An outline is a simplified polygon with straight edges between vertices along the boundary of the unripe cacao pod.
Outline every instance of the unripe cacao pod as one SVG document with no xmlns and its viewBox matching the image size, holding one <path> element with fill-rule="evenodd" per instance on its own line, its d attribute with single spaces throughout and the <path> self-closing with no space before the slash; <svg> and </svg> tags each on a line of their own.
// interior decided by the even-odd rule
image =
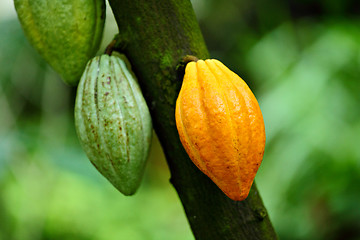
<svg viewBox="0 0 360 240">
<path fill-rule="evenodd" d="M 105 0 L 66 0 L 62 1 L 58 0 L 14 0 L 16 10 L 21 24 L 26 36 L 31 44 L 56 72 L 58 72 L 64 81 L 70 85 L 76 85 L 80 78 L 89 59 L 93 57 L 98 49 L 102 38 L 105 18 Z"/>
<path fill-rule="evenodd" d="M 89 61 L 79 83 L 76 99 L 75 108 L 75 124 L 78 137 L 84 151 L 92 163 L 98 170 L 105 177 L 121 192 L 125 195 L 130 195 L 134 194 L 140 184 L 147 160 L 151 142 L 152 132 L 152 125 L 150 113 L 134 75 L 127 67 L 124 60 L 117 56 L 102 55 L 96 57 Z"/>
<path fill-rule="evenodd" d="M 230 198 L 238 201 L 243 200 L 247 197 L 257 171 L 262 161 L 265 145 L 265 131 L 263 118 L 257 100 L 247 85 L 238 75 L 231 71 L 219 61 L 211 59 L 203 61 L 191 62 L 186 65 L 184 78 L 181 89 L 176 102 L 176 123 L 181 142 L 192 161 L 205 174 Z"/>
</svg>

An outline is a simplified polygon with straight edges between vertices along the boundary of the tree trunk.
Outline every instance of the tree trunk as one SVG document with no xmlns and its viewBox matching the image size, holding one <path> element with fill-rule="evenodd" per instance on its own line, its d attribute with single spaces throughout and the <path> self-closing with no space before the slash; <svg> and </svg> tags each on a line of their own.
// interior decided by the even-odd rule
<svg viewBox="0 0 360 240">
<path fill-rule="evenodd" d="M 200 59 L 207 59 L 209 55 L 197 22 L 196 18 L 189 0 L 109 0 L 112 9 L 119 28 L 120 50 L 125 53 L 132 65 L 133 70 L 137 76 L 144 95 L 150 109 L 155 129 L 164 151 L 171 173 L 171 182 L 175 188 L 182 202 L 193 233 L 196 238 L 209 240 L 242 239 L 250 240 L 255 239 L 277 239 L 277 238 L 255 184 L 246 200 L 240 202 L 232 201 L 205 175 L 192 163 L 182 146 L 178 135 L 175 123 L 175 102 L 182 83 L 183 69 L 177 67 L 185 55 L 193 55 Z"/>
</svg>

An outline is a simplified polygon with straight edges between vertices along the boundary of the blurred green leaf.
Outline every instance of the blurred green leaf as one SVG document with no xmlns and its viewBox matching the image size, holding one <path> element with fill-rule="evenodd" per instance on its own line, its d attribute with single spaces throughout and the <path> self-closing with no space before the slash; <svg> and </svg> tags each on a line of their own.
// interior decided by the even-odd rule
<svg viewBox="0 0 360 240">
<path fill-rule="evenodd" d="M 350 216 L 347 210 L 336 211 L 339 205 L 329 203 L 339 201 L 350 209 L 354 207 L 345 199 L 348 194 L 360 200 L 360 192 L 348 187 L 356 183 L 360 184 L 360 151 L 357 146 L 360 141 L 360 110 L 358 106 L 358 97 L 353 94 L 354 89 L 348 89 L 344 83 L 357 81 L 359 74 L 354 74 L 359 68 L 360 36 L 355 24 L 351 22 L 328 22 L 321 30 L 309 46 L 300 52 L 296 52 L 296 40 L 289 41 L 285 39 L 295 39 L 294 31 L 297 27 L 282 26 L 265 36 L 249 53 L 249 66 L 258 82 L 268 79 L 260 90 L 259 99 L 265 121 L 268 142 L 263 165 L 257 178 L 260 189 L 276 228 L 285 239 L 302 239 L 307 238 L 320 239 L 341 234 L 342 229 L 331 231 L 329 226 L 338 227 L 336 219 L 318 219 L 313 217 L 318 211 L 328 211 L 320 214 L 336 215 L 345 219 Z M 316 205 L 319 200 L 331 204 L 323 210 Z M 352 212 L 353 218 L 360 219 L 360 212 Z M 353 86 L 360 92 L 359 83 Z M 302 27 L 314 28 L 312 24 Z M 279 36 L 283 36 L 284 41 L 279 41 Z M 307 191 L 306 195 L 301 195 L 301 191 Z M 344 74 L 351 70 L 353 74 Z M 290 48 L 290 53 L 283 53 Z M 270 78 L 265 78 L 268 71 Z M 307 32 L 300 28 L 299 32 Z M 278 46 L 286 46 L 285 50 Z M 289 201 L 289 197 L 297 201 Z M 349 169 L 342 172 L 341 168 Z M 346 172 L 352 168 L 352 173 Z M 328 229 L 321 229 L 325 225 Z"/>
</svg>

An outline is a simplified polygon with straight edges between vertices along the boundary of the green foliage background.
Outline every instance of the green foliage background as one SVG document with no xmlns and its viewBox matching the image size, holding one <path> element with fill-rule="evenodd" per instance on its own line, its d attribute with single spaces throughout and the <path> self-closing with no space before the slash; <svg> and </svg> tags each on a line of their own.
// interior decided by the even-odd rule
<svg viewBox="0 0 360 240">
<path fill-rule="evenodd" d="M 219 59 L 242 77 L 250 85 L 258 99 L 264 116 L 267 136 L 267 143 L 263 163 L 256 178 L 257 184 L 280 239 L 360 239 L 360 233 L 360 56 L 360 5 L 355 1 L 306 1 L 194 0 L 193 4 L 212 57 Z M 59 77 L 31 47 L 25 38 L 18 22 L 11 2 L 3 3 L 2 9 L 10 9 L 8 16 L 0 18 L 0 240 L 50 240 L 165 239 L 169 240 L 193 239 L 179 199 L 169 182 L 169 172 L 160 145 L 155 137 L 143 184 L 134 197 L 125 197 L 115 190 L 95 169 L 89 162 L 80 147 L 75 133 L 73 121 L 73 106 L 75 91 L 62 83 Z M 102 51 L 116 32 L 116 25 L 109 9 Z"/>
</svg>

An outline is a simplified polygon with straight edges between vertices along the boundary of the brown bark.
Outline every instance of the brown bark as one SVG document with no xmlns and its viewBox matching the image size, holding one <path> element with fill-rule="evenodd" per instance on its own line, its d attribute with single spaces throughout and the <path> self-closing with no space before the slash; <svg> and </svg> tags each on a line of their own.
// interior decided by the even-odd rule
<svg viewBox="0 0 360 240">
<path fill-rule="evenodd" d="M 109 0 L 119 27 L 119 35 L 118 39 L 121 43 L 119 48 L 128 58 L 138 79 L 152 115 L 154 127 L 162 146 L 171 172 L 171 182 L 175 188 L 181 200 L 192 230 L 196 239 L 216 240 L 235 239 L 277 239 L 277 238 L 257 189 L 254 183 L 248 198 L 242 202 L 231 201 L 208 177 L 198 170 L 188 157 L 180 142 L 175 123 L 175 102 L 181 86 L 183 71 L 179 64 L 185 55 L 193 55 L 201 59 L 209 58 L 209 54 L 200 31 L 196 18 L 189 0 Z"/>
</svg>

